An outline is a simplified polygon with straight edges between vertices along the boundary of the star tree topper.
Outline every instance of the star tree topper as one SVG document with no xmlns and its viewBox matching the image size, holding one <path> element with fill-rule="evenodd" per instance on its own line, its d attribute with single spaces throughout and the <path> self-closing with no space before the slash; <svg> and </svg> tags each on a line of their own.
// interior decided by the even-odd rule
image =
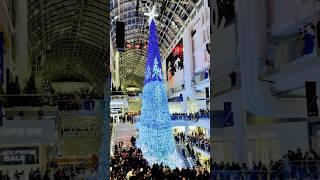
<svg viewBox="0 0 320 180">
<path fill-rule="evenodd" d="M 149 11 L 148 13 L 144 13 L 145 16 L 149 16 L 149 26 L 151 24 L 152 20 L 155 20 L 155 17 L 158 17 L 158 14 L 156 14 L 156 6 L 153 6 L 151 11 L 149 7 L 147 7 Z"/>
</svg>

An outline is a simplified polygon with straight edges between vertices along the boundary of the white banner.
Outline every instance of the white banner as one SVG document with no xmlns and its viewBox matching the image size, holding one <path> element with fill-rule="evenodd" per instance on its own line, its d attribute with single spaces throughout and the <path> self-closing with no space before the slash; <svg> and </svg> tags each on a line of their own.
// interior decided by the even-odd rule
<svg viewBox="0 0 320 180">
<path fill-rule="evenodd" d="M 54 143 L 55 127 L 55 121 L 53 120 L 7 120 L 3 122 L 3 126 L 1 127 L 0 128 L 0 144 L 45 144 Z"/>
</svg>

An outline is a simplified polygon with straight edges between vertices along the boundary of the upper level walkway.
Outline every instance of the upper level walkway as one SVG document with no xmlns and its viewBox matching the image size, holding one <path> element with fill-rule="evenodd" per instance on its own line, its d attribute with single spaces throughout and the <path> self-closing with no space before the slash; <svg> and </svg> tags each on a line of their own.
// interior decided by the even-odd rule
<svg viewBox="0 0 320 180">
<path fill-rule="evenodd" d="M 171 123 L 173 127 L 180 126 L 197 126 L 210 129 L 210 119 L 208 118 L 192 119 L 192 120 L 185 118 L 178 119 L 172 118 L 172 122 Z M 135 123 L 135 128 L 139 129 L 140 119 L 138 118 L 136 118 Z"/>
</svg>

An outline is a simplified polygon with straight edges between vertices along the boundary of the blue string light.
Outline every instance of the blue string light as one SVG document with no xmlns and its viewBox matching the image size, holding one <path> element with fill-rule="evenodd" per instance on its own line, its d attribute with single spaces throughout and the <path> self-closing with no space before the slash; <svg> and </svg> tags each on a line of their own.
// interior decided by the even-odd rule
<svg viewBox="0 0 320 180">
<path fill-rule="evenodd" d="M 183 163 L 176 150 L 173 134 L 171 120 L 168 107 L 168 100 L 163 81 L 160 52 L 156 32 L 156 26 L 153 18 L 150 25 L 150 31 L 147 61 L 146 62 L 146 70 L 144 82 L 144 86 L 142 96 L 142 105 L 139 129 L 139 135 L 136 142 L 137 147 L 140 148 L 149 165 L 158 164 L 168 165 L 170 168 L 183 167 Z"/>
</svg>

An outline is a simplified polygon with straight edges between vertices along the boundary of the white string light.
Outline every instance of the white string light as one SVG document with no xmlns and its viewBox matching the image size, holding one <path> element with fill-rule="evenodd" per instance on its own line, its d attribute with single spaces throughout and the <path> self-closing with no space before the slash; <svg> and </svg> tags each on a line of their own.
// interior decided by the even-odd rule
<svg viewBox="0 0 320 180">
<path fill-rule="evenodd" d="M 144 13 L 145 16 L 149 16 L 149 21 L 148 19 L 149 25 L 150 25 L 153 19 L 155 22 L 155 17 L 158 17 L 158 14 L 156 12 L 156 6 L 153 6 L 151 10 L 149 9 L 151 8 L 147 7 L 149 11 L 148 13 Z"/>
</svg>

